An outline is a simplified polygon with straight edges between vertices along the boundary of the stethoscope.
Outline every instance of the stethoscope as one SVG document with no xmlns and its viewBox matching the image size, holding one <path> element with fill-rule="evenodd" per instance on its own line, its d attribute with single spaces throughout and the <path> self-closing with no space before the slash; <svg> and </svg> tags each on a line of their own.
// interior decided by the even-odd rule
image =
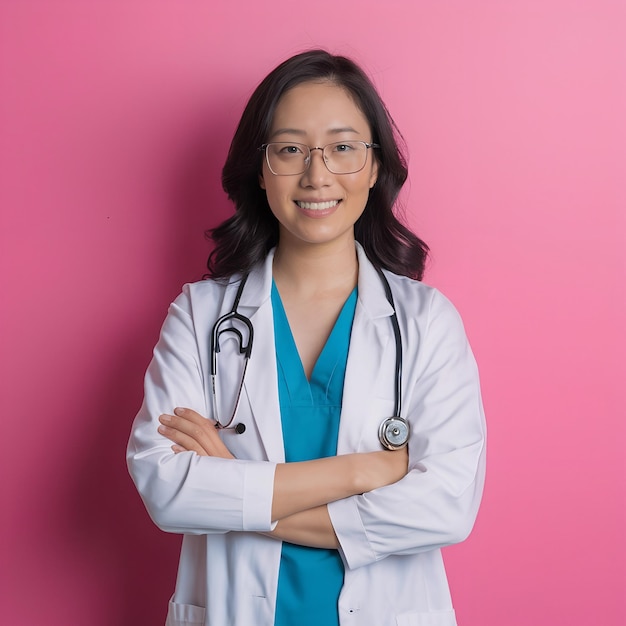
<svg viewBox="0 0 626 626">
<path fill-rule="evenodd" d="M 242 422 L 233 425 L 238 408 L 244 384 L 247 367 L 251 354 L 254 330 L 251 320 L 237 311 L 244 287 L 249 274 L 245 274 L 240 283 L 231 310 L 216 321 L 211 331 L 211 369 L 210 369 L 215 427 L 221 430 L 233 430 L 239 434 L 245 433 L 246 427 Z M 382 421 L 379 427 L 378 434 L 381 443 L 387 450 L 397 450 L 407 445 L 410 433 L 410 426 L 407 420 L 401 417 L 401 409 L 402 347 L 401 334 L 392 293 L 389 283 L 381 270 L 376 268 L 385 290 L 386 297 L 393 310 L 391 318 L 395 341 L 394 416 Z M 217 398 L 217 356 L 220 351 L 220 337 L 225 333 L 231 332 L 237 337 L 239 345 L 239 353 L 244 355 L 244 360 L 242 372 L 232 414 L 227 422 L 221 422 L 218 417 Z M 245 344 L 243 333 L 231 323 L 235 320 L 246 326 L 248 335 Z"/>
</svg>

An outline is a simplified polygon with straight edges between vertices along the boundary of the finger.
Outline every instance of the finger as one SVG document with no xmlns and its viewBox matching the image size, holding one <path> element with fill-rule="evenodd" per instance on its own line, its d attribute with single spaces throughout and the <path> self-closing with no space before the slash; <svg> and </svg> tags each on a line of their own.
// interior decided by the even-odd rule
<svg viewBox="0 0 626 626">
<path fill-rule="evenodd" d="M 164 414 L 159 417 L 161 424 L 191 438 L 205 450 L 208 454 L 213 455 L 213 450 L 216 446 L 219 439 L 215 431 L 214 425 L 212 421 L 205 418 L 196 412 L 191 410 L 176 408 L 173 415 Z"/>
<path fill-rule="evenodd" d="M 181 448 L 181 451 L 192 451 L 201 456 L 209 456 L 208 452 L 194 439 L 188 435 L 174 428 L 171 428 L 160 424 L 157 431 L 175 444 L 172 449 L 177 446 Z"/>
<path fill-rule="evenodd" d="M 179 454 L 177 453 L 188 451 L 187 449 L 182 446 L 178 445 L 179 444 L 175 444 L 171 446 L 171 448 L 175 454 Z"/>
<path fill-rule="evenodd" d="M 174 415 L 162 415 L 158 418 L 162 425 L 179 432 L 175 436 L 170 432 L 167 437 L 188 449 L 192 449 L 200 454 L 225 458 L 234 458 L 222 441 L 214 425 L 215 421 L 205 418 L 194 410 L 179 407 L 174 410 Z"/>
<path fill-rule="evenodd" d="M 193 437 L 206 449 L 209 454 L 214 455 L 216 451 L 220 449 L 221 445 L 221 441 L 215 429 L 215 421 L 205 417 L 194 410 L 181 407 L 174 408 L 174 415 L 167 425 L 178 428 L 187 434 Z"/>
<path fill-rule="evenodd" d="M 205 426 L 207 422 L 215 426 L 215 421 L 202 415 L 195 410 L 182 407 L 176 407 L 174 410 L 174 415 L 182 418 L 188 421 L 201 426 Z"/>
</svg>

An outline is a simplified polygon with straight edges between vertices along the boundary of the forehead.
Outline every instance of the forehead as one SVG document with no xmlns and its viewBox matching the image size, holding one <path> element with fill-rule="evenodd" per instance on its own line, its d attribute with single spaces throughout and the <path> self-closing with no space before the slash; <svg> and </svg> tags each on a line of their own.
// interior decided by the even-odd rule
<svg viewBox="0 0 626 626">
<path fill-rule="evenodd" d="M 329 81 L 303 82 L 283 94 L 276 107 L 271 128 L 271 136 L 294 134 L 336 133 L 343 130 L 361 135 L 369 135 L 370 129 L 366 118 L 347 89 Z"/>
</svg>

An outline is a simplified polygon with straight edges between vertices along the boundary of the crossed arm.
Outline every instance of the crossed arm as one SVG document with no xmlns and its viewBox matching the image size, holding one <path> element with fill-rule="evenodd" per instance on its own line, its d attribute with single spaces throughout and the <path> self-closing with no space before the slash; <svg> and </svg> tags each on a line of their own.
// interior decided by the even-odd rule
<svg viewBox="0 0 626 626">
<path fill-rule="evenodd" d="M 326 505 L 331 502 L 366 492 L 397 482 L 407 473 L 408 454 L 406 448 L 399 450 L 349 454 L 301 462 L 278 464 L 275 472 L 272 506 L 272 520 L 278 522 L 273 531 L 267 534 L 276 538 L 296 544 L 322 548 L 338 548 L 338 541 L 332 526 Z M 161 415 L 159 432 L 173 442 L 172 448 L 175 453 L 190 451 L 202 456 L 207 456 L 235 459 L 218 435 L 212 420 L 205 418 L 191 409 L 176 408 L 173 415 Z"/>
</svg>

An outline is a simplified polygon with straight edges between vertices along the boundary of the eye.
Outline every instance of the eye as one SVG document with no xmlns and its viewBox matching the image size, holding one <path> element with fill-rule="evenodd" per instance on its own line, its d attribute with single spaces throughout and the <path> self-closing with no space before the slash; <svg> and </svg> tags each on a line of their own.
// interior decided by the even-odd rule
<svg viewBox="0 0 626 626">
<path fill-rule="evenodd" d="M 337 143 L 333 145 L 333 152 L 344 153 L 350 152 L 354 150 L 355 150 L 355 145 L 352 143 L 345 142 L 347 143 Z"/>
<path fill-rule="evenodd" d="M 297 144 L 284 144 L 278 148 L 278 153 L 282 155 L 293 155 L 304 154 L 301 146 Z"/>
</svg>

